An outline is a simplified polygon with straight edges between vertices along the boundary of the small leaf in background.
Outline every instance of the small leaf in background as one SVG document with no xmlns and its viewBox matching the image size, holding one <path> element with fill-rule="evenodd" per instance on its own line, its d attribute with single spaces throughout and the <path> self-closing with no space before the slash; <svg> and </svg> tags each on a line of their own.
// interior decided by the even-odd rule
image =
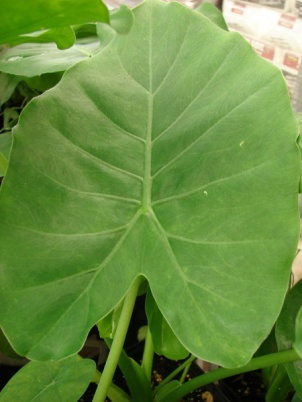
<svg viewBox="0 0 302 402">
<path fill-rule="evenodd" d="M 106 338 L 113 339 L 115 334 L 115 333 L 122 309 L 123 305 L 122 301 L 120 304 L 105 317 L 97 323 L 97 327 L 101 338 Z"/>
<path fill-rule="evenodd" d="M 119 359 L 118 365 L 124 376 L 131 395 L 131 402 L 140 402 L 142 401 L 147 402 L 153 402 L 152 395 L 150 386 L 150 382 L 142 366 L 137 362 L 133 359 L 128 356 L 123 350 Z M 107 346 L 111 347 L 113 341 L 107 340 Z"/>
<path fill-rule="evenodd" d="M 131 10 L 126 6 L 122 4 L 118 9 L 115 9 L 110 12 L 110 24 L 115 31 L 120 34 L 127 34 L 131 30 L 133 23 L 133 14 Z"/>
<path fill-rule="evenodd" d="M 302 401 L 301 397 L 300 399 L 297 393 L 296 392 L 291 401 L 292 402 L 302 402 Z"/>
<path fill-rule="evenodd" d="M 44 92 L 49 89 L 55 86 L 60 80 L 62 78 L 63 72 L 56 72 L 52 73 L 47 73 L 32 77 L 22 77 L 22 81 L 24 81 L 29 88 L 33 91 Z"/>
<path fill-rule="evenodd" d="M 44 44 L 24 44 L 3 50 L 0 54 L 0 71 L 11 74 L 23 76 L 32 77 L 47 73 L 64 71 L 77 62 L 87 59 L 98 52 L 101 48 L 100 40 L 96 37 L 90 37 L 88 38 L 81 38 L 71 48 L 64 50 L 59 50 L 55 44 L 48 43 Z"/>
<path fill-rule="evenodd" d="M 199 12 L 209 19 L 215 24 L 222 29 L 228 31 L 228 27 L 226 23 L 222 13 L 213 4 L 205 2 L 202 3 L 202 4 L 195 9 L 195 11 Z"/>
<path fill-rule="evenodd" d="M 1 328 L 0 329 L 0 351 L 6 356 L 13 358 L 23 358 L 14 351 L 4 334 Z"/>
<path fill-rule="evenodd" d="M 107 7 L 99 0 L 66 0 L 54 0 L 50 1 L 40 0 L 15 0 L 13 1 L 1 1 L 0 6 L 0 44 L 9 44 L 17 40 L 18 36 L 42 30 L 50 29 L 63 28 L 78 24 L 83 24 L 89 22 L 108 22 L 109 20 Z"/>
<path fill-rule="evenodd" d="M 297 314 L 296 320 L 295 335 L 295 341 L 293 345 L 294 349 L 297 351 L 301 358 L 302 360 L 302 302 L 299 306 L 300 308 Z M 300 397 L 302 397 L 302 391 L 301 394 L 299 392 Z M 299 283 L 302 282 L 301 280 Z M 302 366 L 301 369 L 302 371 Z"/>
<path fill-rule="evenodd" d="M 3 73 L 1 71 L 0 76 L 0 107 L 11 97 L 14 91 L 21 79 L 22 78 L 14 75 Z"/>
<path fill-rule="evenodd" d="M 283 365 L 280 365 L 275 368 L 275 372 L 266 392 L 265 398 L 265 402 L 282 402 L 286 401 L 288 394 L 294 389 L 288 375 L 287 371 Z"/>
<path fill-rule="evenodd" d="M 302 301 L 302 281 L 300 281 L 288 292 L 282 310 L 276 324 L 276 338 L 279 351 L 280 350 L 286 350 L 294 347 L 302 357 L 301 349 L 302 335 L 302 331 L 299 332 L 299 325 L 302 330 L 301 322 L 302 324 L 302 315 L 297 313 L 301 311 Z M 296 391 L 301 398 L 302 396 L 302 361 L 298 361 L 284 365 L 289 377 Z"/>
<path fill-rule="evenodd" d="M 0 177 L 4 176 L 6 172 L 8 165 L 9 154 L 11 149 L 12 141 L 12 134 L 10 133 L 3 133 L 1 134 L 0 135 Z"/>
<path fill-rule="evenodd" d="M 41 401 L 54 401 L 75 402 L 80 398 L 87 388 L 95 370 L 95 361 L 86 359 L 79 359 L 77 356 L 73 356 L 60 361 L 43 363 L 39 362 L 30 362 L 18 371 L 7 384 L 0 393 L 0 402 L 10 402 L 14 401 L 31 402 L 34 400 Z"/>
<path fill-rule="evenodd" d="M 275 328 L 274 326 L 271 332 L 267 338 L 266 338 L 257 351 L 254 355 L 254 357 L 263 356 L 268 354 L 277 352 L 278 351 L 275 334 Z M 272 380 L 275 372 L 275 367 L 266 367 L 261 370 L 262 374 L 262 378 L 265 385 L 268 387 Z"/>
<path fill-rule="evenodd" d="M 156 397 L 155 401 L 158 402 L 159 402 L 164 399 L 174 390 L 175 390 L 181 386 L 181 384 L 180 382 L 176 380 L 172 380 L 163 386 L 156 395 Z"/>
<path fill-rule="evenodd" d="M 24 35 L 16 37 L 16 39 L 10 42 L 10 46 L 14 46 L 19 45 L 25 43 L 42 43 L 55 42 L 59 49 L 66 49 L 70 47 L 74 44 L 76 38 L 73 29 L 70 27 L 62 27 L 64 28 L 59 28 L 42 31 L 38 31 L 29 35 Z"/>
<path fill-rule="evenodd" d="M 157 306 L 152 295 L 150 291 L 148 291 L 146 301 L 146 312 L 148 319 L 149 329 L 151 333 L 153 342 L 154 350 L 158 355 L 163 355 L 168 358 L 174 360 L 180 360 L 186 358 L 189 354 L 189 353 L 180 342 L 173 332 Z"/>
<path fill-rule="evenodd" d="M 296 120 L 298 125 L 299 131 L 298 143 L 300 151 L 301 162 L 300 163 L 301 168 L 300 171 L 301 171 L 300 175 L 300 179 L 299 192 L 302 193 L 302 113 L 297 113 L 296 116 Z"/>
</svg>

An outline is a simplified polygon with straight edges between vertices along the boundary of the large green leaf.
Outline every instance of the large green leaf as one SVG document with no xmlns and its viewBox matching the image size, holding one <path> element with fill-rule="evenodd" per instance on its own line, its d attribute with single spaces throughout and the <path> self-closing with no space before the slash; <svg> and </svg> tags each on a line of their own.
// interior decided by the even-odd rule
<svg viewBox="0 0 302 402">
<path fill-rule="evenodd" d="M 4 44 L 15 43 L 19 35 L 29 34 L 36 31 L 57 28 L 63 28 L 71 25 L 80 24 L 88 22 L 108 21 L 108 11 L 105 5 L 99 0 L 66 0 L 53 0 L 49 1 L 41 0 L 18 0 L 10 1 L 0 0 L 0 44 Z M 54 30 L 54 38 L 58 36 Z"/>
<path fill-rule="evenodd" d="M 1 280 L 1 323 L 4 332 L 18 353 L 42 360 L 60 358 L 76 352 L 82 345 L 89 328 L 110 312 L 121 301 L 137 275 L 146 276 L 157 305 L 174 333 L 191 353 L 206 360 L 230 367 L 246 363 L 270 331 L 281 309 L 299 234 L 297 191 L 299 179 L 299 154 L 296 142 L 297 129 L 284 80 L 279 70 L 256 55 L 249 44 L 240 35 L 221 30 L 202 15 L 177 4 L 148 1 L 133 9 L 134 23 L 129 34 L 117 36 L 94 57 L 70 68 L 56 87 L 30 102 L 22 114 L 17 128 L 9 167 L 3 183 L 0 208 Z"/>
<path fill-rule="evenodd" d="M 94 361 L 86 359 L 79 359 L 76 355 L 67 359 L 57 362 L 30 362 L 19 371 L 8 383 L 0 393 L 0 402 L 10 402 L 15 401 L 30 402 L 35 401 L 39 402 L 50 401 L 56 401 L 73 402 L 78 400 L 87 388 L 95 370 L 95 365 Z"/>
</svg>

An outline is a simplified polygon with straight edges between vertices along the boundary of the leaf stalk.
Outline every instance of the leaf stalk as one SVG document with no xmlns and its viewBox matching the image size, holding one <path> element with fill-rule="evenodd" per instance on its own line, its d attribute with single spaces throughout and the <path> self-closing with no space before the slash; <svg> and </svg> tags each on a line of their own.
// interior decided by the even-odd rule
<svg viewBox="0 0 302 402">
<path fill-rule="evenodd" d="M 114 339 L 105 366 L 104 370 L 102 374 L 95 394 L 92 402 L 104 402 L 105 400 L 115 372 L 123 347 L 136 299 L 141 281 L 141 277 L 137 277 L 125 297 L 119 321 L 117 327 Z"/>
</svg>

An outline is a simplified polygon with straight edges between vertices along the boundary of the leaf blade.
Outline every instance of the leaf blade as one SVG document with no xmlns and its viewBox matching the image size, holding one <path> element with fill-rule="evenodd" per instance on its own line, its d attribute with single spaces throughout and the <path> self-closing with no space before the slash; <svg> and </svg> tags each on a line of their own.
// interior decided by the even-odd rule
<svg viewBox="0 0 302 402">
<path fill-rule="evenodd" d="M 17 350 L 37 359 L 61 358 L 78 351 L 89 328 L 116 307 L 138 274 L 146 277 L 155 300 L 166 321 L 184 346 L 194 355 L 227 367 L 233 367 L 246 363 L 269 332 L 281 308 L 299 233 L 296 193 L 299 177 L 299 156 L 295 140 L 297 128 L 281 73 L 259 58 L 240 36 L 220 30 L 206 18 L 179 5 L 148 1 L 132 10 L 135 16 L 131 31 L 124 35 L 118 35 L 94 57 L 71 68 L 56 87 L 28 105 L 15 132 L 15 143 L 1 196 L 1 214 L 4 218 L 0 231 L 1 244 L 5 244 L 6 252 L 2 263 L 5 280 L 2 285 L 3 327 Z M 22 190 L 22 205 L 31 205 L 29 214 L 20 207 L 9 213 L 20 202 L 7 183 L 12 183 Z M 25 331 L 17 330 L 19 324 L 10 321 L 16 309 L 24 319 Z M 57 337 L 61 330 L 73 326 L 73 332 L 57 347 Z M 20 169 L 26 171 L 30 188 L 17 176 Z M 21 159 L 25 149 L 33 157 L 29 160 Z M 17 240 L 22 261 L 13 251 Z M 34 125 L 36 113 L 46 117 Z M 205 44 L 197 54 L 196 43 Z M 31 333 L 31 340 L 17 334 Z M 37 308 L 32 299 L 40 301 Z"/>
<path fill-rule="evenodd" d="M 67 402 L 72 402 L 78 399 L 84 393 L 95 370 L 95 363 L 91 360 L 80 360 L 75 356 L 64 361 L 43 363 L 39 362 L 30 362 L 19 371 L 8 383 L 1 392 L 0 397 L 0 402 L 7 402 L 21 397 L 24 402 L 29 402 L 37 398 L 40 400 L 63 400 Z"/>
</svg>

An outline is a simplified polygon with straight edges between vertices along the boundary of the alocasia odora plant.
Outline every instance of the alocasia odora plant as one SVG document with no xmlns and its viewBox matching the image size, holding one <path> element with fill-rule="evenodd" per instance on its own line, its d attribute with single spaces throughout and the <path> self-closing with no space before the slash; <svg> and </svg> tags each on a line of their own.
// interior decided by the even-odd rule
<svg viewBox="0 0 302 402">
<path fill-rule="evenodd" d="M 234 368 L 246 364 L 271 330 L 280 312 L 289 283 L 290 267 L 295 254 L 299 230 L 297 197 L 300 157 L 296 143 L 297 127 L 284 80 L 280 71 L 260 58 L 240 35 L 222 30 L 201 14 L 174 3 L 168 4 L 150 0 L 133 9 L 132 25 L 126 34 L 112 34 L 112 39 L 99 53 L 67 70 L 59 84 L 27 105 L 14 132 L 14 139 L 10 162 L 1 190 L 0 204 L 1 284 L 1 327 L 17 353 L 42 362 L 63 359 L 77 353 L 81 348 L 90 328 L 106 316 L 125 298 L 117 333 L 115 353 L 120 349 L 137 292 L 143 277 L 149 283 L 148 313 L 156 311 L 187 352 L 225 367 Z M 151 334 L 156 335 L 156 325 L 150 325 Z"/>
</svg>

